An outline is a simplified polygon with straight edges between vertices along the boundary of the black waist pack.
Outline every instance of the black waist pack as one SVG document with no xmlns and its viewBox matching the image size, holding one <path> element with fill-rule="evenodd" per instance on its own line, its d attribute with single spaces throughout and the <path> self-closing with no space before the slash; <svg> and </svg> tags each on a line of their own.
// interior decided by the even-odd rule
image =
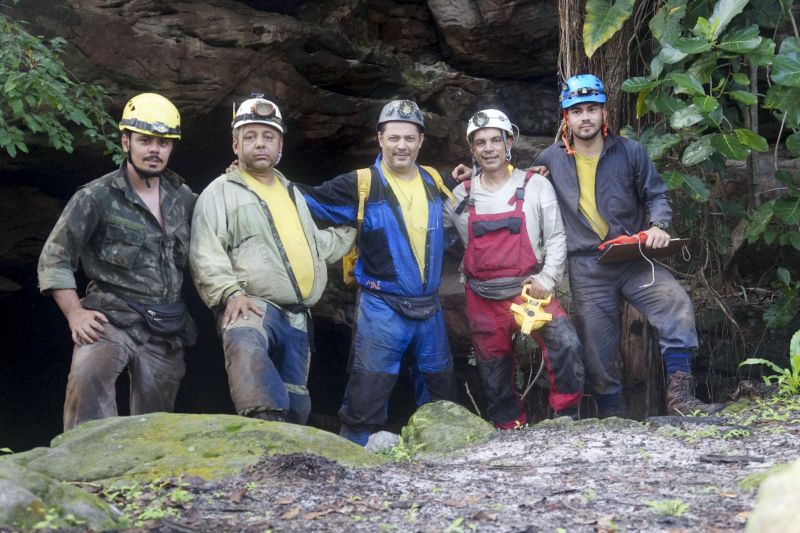
<svg viewBox="0 0 800 533">
<path fill-rule="evenodd" d="M 527 278 L 525 277 L 513 277 L 509 278 L 500 278 L 493 280 L 478 280 L 470 278 L 468 281 L 470 289 L 480 297 L 493 300 L 510 300 L 520 295 L 522 287 Z"/>
<path fill-rule="evenodd" d="M 380 298 L 393 309 L 407 318 L 417 320 L 424 320 L 433 317 L 441 307 L 438 294 L 434 294 L 429 296 L 419 297 L 400 296 L 366 290 L 369 293 Z"/>
<path fill-rule="evenodd" d="M 164 336 L 174 335 L 183 331 L 187 325 L 188 317 L 188 312 L 185 304 L 182 300 L 171 304 L 141 304 L 137 302 L 125 300 L 128 306 L 141 316 L 150 331 L 154 334 Z"/>
</svg>

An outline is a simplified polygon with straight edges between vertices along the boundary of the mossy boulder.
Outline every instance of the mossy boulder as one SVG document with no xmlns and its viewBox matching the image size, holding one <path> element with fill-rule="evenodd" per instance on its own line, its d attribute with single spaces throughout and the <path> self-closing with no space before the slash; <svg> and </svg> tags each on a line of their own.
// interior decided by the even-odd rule
<svg viewBox="0 0 800 533">
<path fill-rule="evenodd" d="M 27 531 L 36 527 L 52 529 L 76 527 L 87 528 L 94 531 L 106 531 L 120 528 L 121 515 L 116 509 L 93 495 L 74 487 L 19 465 L 4 457 L 0 462 L 0 527 L 5 526 Z"/>
<path fill-rule="evenodd" d="M 779 533 L 793 531 L 797 531 L 798 509 L 800 509 L 800 460 L 797 460 L 788 468 L 768 477 L 760 486 L 756 505 L 748 520 L 747 527 L 747 533 Z"/>
<path fill-rule="evenodd" d="M 299 453 L 318 455 L 346 466 L 359 467 L 377 466 L 386 460 L 334 434 L 309 427 L 277 422 L 270 422 L 230 415 L 209 415 L 155 413 L 130 417 L 115 417 L 86 423 L 55 438 L 44 454 L 39 448 L 35 454 L 12 456 L 16 462 L 60 480 L 101 482 L 123 478 L 146 482 L 185 475 L 211 480 L 237 473 L 259 461 L 264 456 Z"/>
<path fill-rule="evenodd" d="M 461 405 L 446 401 L 438 401 L 423 405 L 416 411 L 401 432 L 406 445 L 409 449 L 418 451 L 424 454 L 432 454 L 443 453 L 461 449 L 467 446 L 485 442 L 495 431 L 492 425 L 472 413 Z"/>
</svg>

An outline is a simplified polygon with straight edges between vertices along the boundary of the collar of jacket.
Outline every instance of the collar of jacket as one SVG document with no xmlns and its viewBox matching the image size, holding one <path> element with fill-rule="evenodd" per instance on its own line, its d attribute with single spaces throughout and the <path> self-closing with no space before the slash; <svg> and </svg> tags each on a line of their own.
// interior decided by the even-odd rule
<svg viewBox="0 0 800 533">
<path fill-rule="evenodd" d="M 244 177 L 241 173 L 238 168 L 237 168 L 232 171 L 225 174 L 226 180 L 232 182 L 239 184 L 243 186 L 247 187 Z M 288 187 L 289 182 L 287 178 L 277 169 L 273 169 L 274 174 L 285 187 Z"/>
<path fill-rule="evenodd" d="M 608 132 L 607 138 L 605 136 L 603 150 L 601 151 L 600 158 L 609 150 L 619 142 L 618 136 L 612 133 L 613 132 Z M 564 145 L 563 139 L 558 139 L 559 146 L 562 150 L 566 152 L 566 148 Z"/>
<path fill-rule="evenodd" d="M 111 186 L 120 190 L 124 193 L 129 190 L 129 181 L 126 168 L 127 163 L 124 161 L 111 182 Z M 172 190 L 178 190 L 184 182 L 183 178 L 171 170 L 165 169 L 160 178 L 160 180 L 169 184 Z M 130 190 L 133 190 L 131 184 Z"/>
</svg>

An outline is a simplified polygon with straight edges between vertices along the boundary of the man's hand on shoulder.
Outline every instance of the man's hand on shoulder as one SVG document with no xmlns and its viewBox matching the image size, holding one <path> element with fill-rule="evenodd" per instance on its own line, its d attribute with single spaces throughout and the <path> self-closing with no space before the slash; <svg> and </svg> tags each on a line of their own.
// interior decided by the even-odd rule
<svg viewBox="0 0 800 533">
<path fill-rule="evenodd" d="M 472 169 L 464 164 L 458 164 L 453 170 L 451 174 L 452 178 L 459 183 L 471 179 L 472 175 Z"/>
<path fill-rule="evenodd" d="M 671 238 L 670 234 L 663 230 L 655 226 L 651 226 L 645 233 L 647 234 L 646 248 L 663 248 L 669 245 Z"/>
<path fill-rule="evenodd" d="M 537 165 L 539 166 L 532 166 L 525 170 L 532 171 L 545 177 L 549 177 L 550 173 L 548 168 L 547 167 L 542 165 Z"/>
<path fill-rule="evenodd" d="M 72 310 L 67 317 L 71 333 L 72 341 L 78 346 L 82 346 L 87 344 L 91 344 L 99 340 L 104 330 L 103 324 L 109 322 L 106 316 L 101 312 L 80 307 Z"/>
<path fill-rule="evenodd" d="M 236 321 L 240 316 L 248 320 L 250 311 L 259 316 L 263 316 L 263 311 L 243 293 L 239 294 L 229 298 L 223 315 L 222 328 L 224 330 L 232 323 Z"/>
</svg>

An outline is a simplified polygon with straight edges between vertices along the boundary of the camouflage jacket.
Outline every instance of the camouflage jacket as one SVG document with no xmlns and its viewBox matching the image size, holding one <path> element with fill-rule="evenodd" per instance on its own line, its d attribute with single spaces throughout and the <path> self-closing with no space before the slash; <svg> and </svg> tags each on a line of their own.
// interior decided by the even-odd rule
<svg viewBox="0 0 800 533">
<path fill-rule="evenodd" d="M 301 295 L 267 205 L 246 184 L 238 169 L 214 179 L 200 195 L 193 217 L 190 264 L 192 276 L 201 298 L 211 308 L 224 305 L 228 297 L 238 290 L 245 290 L 249 295 L 269 301 L 281 306 L 312 306 L 319 300 L 327 282 L 326 263 L 337 261 L 351 249 L 355 238 L 355 229 L 350 227 L 317 229 L 304 198 L 280 172 L 276 171 L 277 176 L 289 190 L 290 196 L 294 201 L 305 234 L 296 238 L 305 238 L 310 245 L 315 275 L 311 293 L 305 300 Z"/>
<path fill-rule="evenodd" d="M 190 224 L 196 196 L 176 173 L 166 170 L 160 181 L 160 205 L 164 224 L 163 228 L 131 186 L 123 167 L 81 187 L 67 204 L 45 244 L 38 263 L 39 288 L 44 295 L 55 289 L 77 289 L 75 277 L 79 264 L 90 281 L 81 305 L 104 313 L 114 325 L 122 328 L 136 340 L 143 343 L 150 335 L 142 320 L 124 301 L 129 300 L 145 304 L 173 303 L 181 299 L 184 271 L 188 261 L 190 238 Z M 167 339 L 174 348 L 194 344 L 197 334 L 196 327 L 190 318 L 188 327 L 180 336 Z"/>
</svg>

